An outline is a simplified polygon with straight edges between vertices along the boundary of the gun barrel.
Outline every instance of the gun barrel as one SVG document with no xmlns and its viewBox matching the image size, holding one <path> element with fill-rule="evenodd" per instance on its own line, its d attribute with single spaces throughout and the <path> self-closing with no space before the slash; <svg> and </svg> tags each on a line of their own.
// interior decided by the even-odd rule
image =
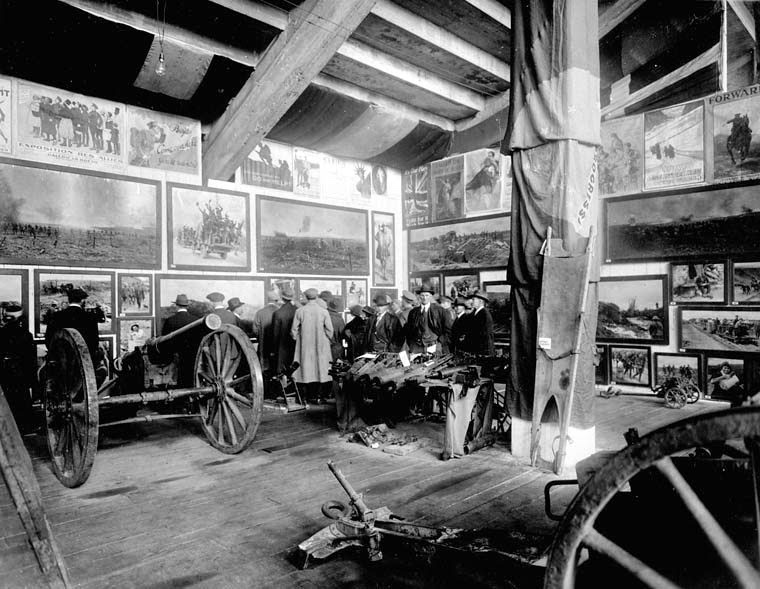
<svg viewBox="0 0 760 589">
<path fill-rule="evenodd" d="M 359 494 L 355 491 L 338 467 L 330 460 L 327 464 L 329 468 L 351 500 L 351 501 L 356 507 L 360 515 L 364 515 L 370 511 Z"/>
<path fill-rule="evenodd" d="M 218 315 L 211 313 L 192 322 L 168 334 L 154 338 L 149 339 L 146 343 L 147 346 L 156 348 L 161 344 L 169 341 L 184 333 L 185 333 L 197 327 L 202 324 L 212 331 L 219 328 L 222 324 L 221 319 Z"/>
</svg>

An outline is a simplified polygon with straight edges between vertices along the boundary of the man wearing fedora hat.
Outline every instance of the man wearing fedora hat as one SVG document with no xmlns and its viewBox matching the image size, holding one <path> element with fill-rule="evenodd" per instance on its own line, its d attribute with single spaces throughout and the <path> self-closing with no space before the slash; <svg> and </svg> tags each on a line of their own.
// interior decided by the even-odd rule
<svg viewBox="0 0 760 589">
<path fill-rule="evenodd" d="M 166 335 L 192 322 L 194 318 L 188 311 L 189 302 L 188 297 L 184 294 L 178 294 L 173 304 L 175 305 L 176 311 L 164 320 L 161 331 L 161 335 Z"/>
<path fill-rule="evenodd" d="M 80 288 L 70 288 L 67 293 L 69 306 L 54 314 L 49 321 L 46 328 L 45 339 L 46 344 L 49 348 L 54 332 L 64 328 L 74 328 L 79 332 L 87 345 L 93 362 L 99 347 L 98 332 L 98 322 L 94 314 L 84 311 L 83 302 L 88 298 L 88 294 Z"/>
<path fill-rule="evenodd" d="M 493 319 L 486 306 L 489 300 L 487 294 L 478 291 L 473 294 L 473 311 L 468 321 L 466 337 L 471 353 L 481 355 L 494 355 L 494 348 Z"/>
<path fill-rule="evenodd" d="M 33 411 L 30 391 L 34 388 L 36 380 L 36 347 L 32 336 L 22 321 L 23 309 L 20 305 L 10 304 L 4 308 L 5 323 L 0 328 L 0 384 L 10 407 L 12 414 L 20 432 L 24 434 L 33 430 Z"/>
<path fill-rule="evenodd" d="M 333 328 L 333 334 L 330 340 L 331 353 L 333 362 L 343 356 L 343 342 L 345 327 L 345 323 L 342 317 L 340 299 L 336 297 L 329 291 L 323 291 L 319 294 L 319 298 L 325 301 L 327 305 L 327 310 L 331 320 Z"/>
<path fill-rule="evenodd" d="M 380 352 L 398 352 L 403 344 L 403 333 L 400 322 L 397 316 L 390 311 L 391 300 L 386 294 L 378 294 L 373 301 L 376 308 L 376 315 L 370 318 L 367 327 L 367 345 L 369 351 Z"/>
<path fill-rule="evenodd" d="M 420 298 L 420 305 L 410 311 L 408 321 L 406 325 L 406 342 L 411 353 L 431 352 L 436 353 L 447 353 L 449 348 L 451 324 L 449 316 L 443 308 L 433 301 L 434 290 L 431 284 L 425 280 L 417 292 Z"/>
<path fill-rule="evenodd" d="M 296 310 L 293 301 L 295 295 L 293 289 L 290 285 L 286 284 L 281 287 L 281 291 L 280 295 L 283 303 L 273 314 L 273 325 L 272 329 L 273 337 L 273 365 L 269 366 L 278 374 L 283 373 L 289 370 L 293 362 L 295 347 L 295 342 L 291 335 L 291 330 Z"/>
<path fill-rule="evenodd" d="M 468 321 L 471 316 L 467 311 L 464 298 L 457 297 L 454 306 L 456 317 L 452 325 L 451 340 L 451 352 L 465 353 L 469 351 L 467 339 L 468 331 Z"/>
<path fill-rule="evenodd" d="M 188 333 L 183 337 L 177 338 L 162 346 L 162 353 L 172 354 L 177 353 L 179 357 L 179 366 L 178 383 L 182 386 L 194 386 L 194 366 L 195 356 L 204 332 L 200 331 L 196 333 Z M 175 312 L 164 320 L 161 330 L 161 335 L 167 335 L 193 322 L 198 318 L 190 314 L 188 310 L 190 302 L 186 294 L 178 294 L 173 303 L 176 308 Z"/>
<path fill-rule="evenodd" d="M 243 314 L 245 303 L 241 301 L 238 297 L 233 297 L 228 301 L 227 310 L 231 312 L 236 316 L 238 321 L 237 326 L 243 330 L 249 338 L 252 336 L 252 320 L 248 320 L 243 317 Z"/>
</svg>

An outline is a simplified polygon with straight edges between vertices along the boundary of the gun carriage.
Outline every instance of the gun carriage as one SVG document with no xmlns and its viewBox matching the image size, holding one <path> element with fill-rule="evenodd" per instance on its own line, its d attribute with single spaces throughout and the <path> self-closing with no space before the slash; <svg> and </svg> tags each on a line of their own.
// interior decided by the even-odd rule
<svg viewBox="0 0 760 589">
<path fill-rule="evenodd" d="M 218 315 L 210 314 L 170 334 L 149 340 L 145 345 L 122 356 L 114 364 L 115 377 L 97 385 L 92 361 L 87 346 L 78 331 L 68 328 L 57 331 L 52 337 L 45 364 L 40 373 L 47 441 L 54 474 L 67 487 L 78 487 L 88 479 L 97 451 L 99 428 L 133 422 L 197 416 L 209 443 L 223 453 L 235 454 L 243 451 L 252 443 L 261 419 L 263 400 L 262 372 L 254 348 L 243 331 L 232 325 L 223 325 Z M 120 413 L 100 410 L 150 404 L 160 412 L 154 414 L 106 420 L 107 413 Z M 186 362 L 194 362 L 191 370 Z"/>
</svg>

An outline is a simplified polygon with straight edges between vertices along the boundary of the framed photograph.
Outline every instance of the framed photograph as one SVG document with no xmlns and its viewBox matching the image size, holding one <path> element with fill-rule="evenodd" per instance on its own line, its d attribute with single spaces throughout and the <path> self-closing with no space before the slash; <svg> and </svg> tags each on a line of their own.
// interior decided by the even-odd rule
<svg viewBox="0 0 760 589">
<path fill-rule="evenodd" d="M 379 196 L 385 196 L 387 192 L 387 188 L 388 184 L 387 179 L 387 169 L 384 165 L 374 164 L 372 166 L 372 193 Z"/>
<path fill-rule="evenodd" d="M 742 398 L 747 384 L 746 379 L 747 375 L 745 359 L 741 357 L 726 355 L 727 356 L 707 354 L 705 358 L 705 395 L 711 398 L 729 401 L 737 401 Z"/>
<path fill-rule="evenodd" d="M 436 273 L 432 274 L 418 274 L 410 276 L 409 283 L 409 289 L 411 292 L 416 294 L 419 288 L 425 283 L 429 283 L 435 291 L 434 294 L 442 295 L 441 284 L 441 279 L 439 274 Z"/>
<path fill-rule="evenodd" d="M 119 312 L 120 315 L 153 315 L 153 310 L 152 275 L 148 274 L 118 274 Z"/>
<path fill-rule="evenodd" d="M 262 140 L 247 157 L 239 171 L 239 181 L 244 184 L 289 191 L 293 191 L 293 148 L 289 145 Z"/>
<path fill-rule="evenodd" d="M 266 290 L 267 292 L 274 289 L 281 293 L 284 286 L 289 286 L 292 291 L 294 296 L 294 300 L 298 300 L 300 295 L 298 288 L 298 281 L 294 278 L 274 277 L 266 278 Z"/>
<path fill-rule="evenodd" d="M 200 172 L 201 126 L 199 121 L 132 106 L 127 106 L 127 122 L 129 143 L 128 150 L 128 165 L 184 173 L 198 176 Z"/>
<path fill-rule="evenodd" d="M 473 293 L 479 289 L 479 274 L 475 272 L 466 274 L 459 273 L 443 276 L 444 285 L 442 293 L 454 299 L 466 296 Z"/>
<path fill-rule="evenodd" d="M 464 211 L 466 216 L 484 214 L 497 212 L 503 210 L 502 197 L 502 190 L 503 184 L 502 180 L 501 159 L 497 149 L 482 149 L 464 154 L 464 176 L 465 198 Z"/>
<path fill-rule="evenodd" d="M 494 339 L 500 341 L 509 341 L 511 330 L 511 302 L 510 298 L 511 290 L 511 286 L 505 281 L 483 281 L 482 286 L 484 291 L 488 296 L 489 300 L 488 305 L 494 324 Z"/>
<path fill-rule="evenodd" d="M 464 216 L 464 185 L 463 181 L 464 167 L 464 155 L 460 155 L 440 160 L 431 163 L 432 204 L 433 221 L 439 221 L 459 219 Z"/>
<path fill-rule="evenodd" d="M 759 338 L 760 334 L 760 309 L 737 306 L 727 307 L 695 308 L 679 307 L 679 349 L 728 353 L 755 353 L 760 352 Z"/>
<path fill-rule="evenodd" d="M 14 204 L 11 223 L 5 223 L 0 252 L 0 264 L 13 264 L 160 269 L 161 256 L 160 182 L 42 164 L 24 163 L 0 158 L 0 175 L 3 179 L 5 198 Z"/>
<path fill-rule="evenodd" d="M 295 177 L 293 191 L 297 194 L 301 194 L 314 197 L 319 197 L 321 189 L 321 172 L 322 156 L 320 153 L 296 147 L 293 150 Z"/>
<path fill-rule="evenodd" d="M 9 305 L 18 305 L 22 307 L 22 319 L 25 325 L 29 325 L 29 307 L 28 303 L 29 285 L 29 276 L 27 270 L 13 269 L 0 269 L 0 327 L 6 323 L 5 310 Z"/>
<path fill-rule="evenodd" d="M 755 305 L 760 304 L 760 261 L 756 262 L 734 262 L 732 268 L 732 280 L 733 284 L 732 293 L 732 299 L 734 303 L 745 305 Z"/>
<path fill-rule="evenodd" d="M 735 99 L 732 92 L 719 95 L 721 101 L 717 103 L 715 95 L 707 100 L 713 104 L 713 174 L 715 182 L 729 182 L 760 177 L 760 147 L 756 132 L 753 136 L 752 128 L 757 129 L 760 124 L 760 105 L 754 92 L 736 92 L 744 98 Z"/>
<path fill-rule="evenodd" d="M 701 380 L 700 359 L 700 354 L 691 354 L 659 353 L 654 353 L 654 380 L 653 387 L 661 385 L 667 378 L 676 377 L 683 377 L 689 380 L 695 385 L 704 393 Z"/>
<path fill-rule="evenodd" d="M 395 223 L 393 214 L 372 211 L 372 234 L 373 238 L 372 249 L 373 253 L 372 272 L 373 286 L 391 286 L 396 283 L 395 276 Z"/>
<path fill-rule="evenodd" d="M 329 279 L 321 278 L 300 278 L 298 281 L 298 290 L 301 302 L 305 302 L 304 292 L 310 288 L 314 288 L 320 293 L 324 291 L 328 291 L 336 298 L 340 301 L 340 308 L 342 311 L 345 307 L 345 299 L 343 295 L 343 279 Z"/>
<path fill-rule="evenodd" d="M 599 192 L 603 196 L 641 192 L 643 183 L 643 151 L 644 131 L 642 114 L 601 122 L 601 143 L 598 154 L 599 178 Z"/>
<path fill-rule="evenodd" d="M 430 192 L 430 165 L 425 165 L 406 171 L 402 173 L 403 227 L 406 228 L 427 224 L 431 221 Z"/>
<path fill-rule="evenodd" d="M 185 294 L 189 300 L 188 312 L 197 317 L 201 317 L 212 310 L 212 304 L 206 299 L 207 295 L 213 292 L 221 292 L 227 300 L 237 296 L 244 305 L 239 311 L 244 320 L 252 321 L 256 311 L 265 305 L 265 281 L 260 278 L 252 278 L 245 276 L 203 275 L 157 274 L 155 278 L 156 292 L 156 317 L 155 334 L 160 335 L 164 319 L 177 311 L 174 302 L 178 294 Z"/>
<path fill-rule="evenodd" d="M 595 360 L 595 384 L 600 385 L 608 385 L 610 381 L 609 352 L 609 347 L 606 345 L 596 345 Z"/>
<path fill-rule="evenodd" d="M 510 214 L 486 217 L 453 223 L 439 224 L 423 228 L 413 228 L 408 231 L 409 268 L 411 272 L 473 268 L 503 267 L 508 263 L 510 244 Z"/>
<path fill-rule="evenodd" d="M 724 261 L 699 263 L 695 262 L 671 263 L 670 268 L 671 304 L 686 304 L 690 305 L 702 303 L 713 304 L 727 303 L 727 263 Z"/>
<path fill-rule="evenodd" d="M 257 194 L 257 241 L 258 271 L 268 273 L 361 276 L 369 275 L 368 211 L 270 197 Z"/>
<path fill-rule="evenodd" d="M 347 279 L 344 281 L 345 285 L 344 291 L 346 294 L 346 309 L 356 305 L 366 306 L 368 303 L 368 298 L 367 281 L 360 279 Z"/>
<path fill-rule="evenodd" d="M 383 294 L 389 297 L 393 301 L 397 301 L 399 297 L 398 294 L 398 289 L 392 288 L 370 288 L 370 305 L 377 296 Z"/>
<path fill-rule="evenodd" d="M 610 361 L 610 379 L 613 384 L 646 387 L 651 388 L 650 359 L 650 348 L 639 346 L 627 346 L 609 345 Z"/>
<path fill-rule="evenodd" d="M 606 261 L 611 262 L 684 259 L 697 260 L 749 256 L 760 253 L 760 211 L 758 207 L 758 181 L 724 188 L 708 186 L 651 195 L 638 195 L 603 199 L 606 234 Z"/>
<path fill-rule="evenodd" d="M 645 141 L 645 169 L 644 186 L 645 190 L 659 189 L 702 182 L 705 178 L 704 145 L 704 102 L 700 100 L 644 113 Z"/>
<path fill-rule="evenodd" d="M 624 342 L 645 342 L 649 344 L 667 344 L 669 340 L 666 275 L 646 275 L 642 276 L 602 277 L 598 288 L 598 315 L 596 337 L 597 342 L 619 343 Z"/>
<path fill-rule="evenodd" d="M 114 333 L 113 319 L 115 304 L 115 275 L 109 272 L 87 271 L 83 270 L 77 271 L 35 270 L 35 333 L 37 337 L 42 337 L 46 331 L 47 322 L 54 313 L 68 306 L 68 292 L 75 288 L 83 289 L 88 295 L 82 306 L 87 311 L 94 314 L 98 321 L 98 330 L 100 334 Z"/>
<path fill-rule="evenodd" d="M 250 271 L 250 207 L 248 194 L 188 185 L 168 183 L 168 261 L 170 269 L 212 269 L 216 271 Z"/>
<path fill-rule="evenodd" d="M 120 355 L 124 353 L 133 351 L 136 348 L 141 348 L 150 338 L 154 337 L 154 320 L 152 317 L 138 318 L 128 317 L 128 318 L 117 318 L 117 348 Z"/>
</svg>

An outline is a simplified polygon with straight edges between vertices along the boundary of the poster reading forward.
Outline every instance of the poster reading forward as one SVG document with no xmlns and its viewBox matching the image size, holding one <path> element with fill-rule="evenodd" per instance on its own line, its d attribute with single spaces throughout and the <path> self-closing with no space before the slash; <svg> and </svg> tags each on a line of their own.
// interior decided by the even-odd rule
<svg viewBox="0 0 760 589">
<path fill-rule="evenodd" d="M 640 192 L 642 188 L 643 174 L 642 168 L 643 160 L 642 154 L 643 142 L 643 116 L 632 116 L 602 123 L 601 128 L 601 145 L 599 149 L 599 184 L 600 194 L 604 196 Z"/>
<path fill-rule="evenodd" d="M 199 122 L 154 111 L 129 106 L 127 119 L 129 132 L 128 139 L 128 165 L 187 173 L 195 175 L 200 173 L 199 163 L 200 139 L 201 131 Z"/>
<path fill-rule="evenodd" d="M 710 97 L 707 102 L 713 105 L 714 125 L 713 139 L 714 143 L 714 178 L 716 182 L 742 180 L 760 177 L 760 142 L 752 129 L 760 129 L 760 86 L 753 86 Z"/>
<path fill-rule="evenodd" d="M 116 169 L 123 169 L 125 165 L 124 147 L 125 111 L 124 105 L 52 88 L 19 82 L 16 100 L 16 131 L 15 138 L 17 155 L 43 161 L 80 166 Z"/>
<path fill-rule="evenodd" d="M 12 147 L 11 142 L 11 112 L 12 108 L 11 85 L 11 80 L 4 78 L 0 78 L 0 153 L 10 153 Z"/>
<path fill-rule="evenodd" d="M 645 190 L 651 190 L 704 182 L 704 140 L 703 103 L 698 101 L 645 113 Z"/>
<path fill-rule="evenodd" d="M 433 221 L 440 221 L 450 219 L 458 219 L 463 217 L 463 209 L 464 193 L 463 178 L 464 156 L 453 157 L 431 163 L 433 214 Z"/>
</svg>

